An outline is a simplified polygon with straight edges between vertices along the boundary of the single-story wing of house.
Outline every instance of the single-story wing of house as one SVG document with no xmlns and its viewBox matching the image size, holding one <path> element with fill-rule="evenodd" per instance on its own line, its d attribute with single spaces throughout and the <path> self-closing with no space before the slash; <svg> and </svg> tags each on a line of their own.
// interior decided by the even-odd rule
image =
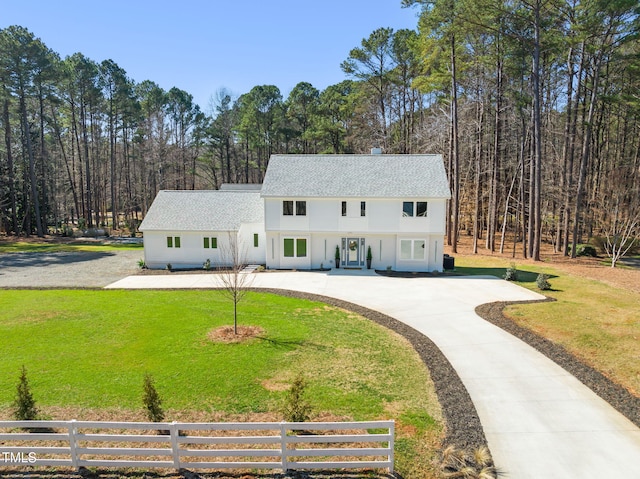
<svg viewBox="0 0 640 479">
<path fill-rule="evenodd" d="M 232 242 L 236 243 L 237 250 L 247 263 L 264 264 L 265 251 L 264 209 L 259 189 L 251 185 L 243 189 L 237 186 L 218 190 L 198 191 L 184 190 L 174 191 L 164 190 L 159 192 L 139 228 L 144 233 L 144 247 L 145 263 L 148 268 L 166 268 L 169 263 L 174 269 L 187 268 L 201 268 L 208 259 L 212 267 L 227 266 L 231 263 Z"/>
<path fill-rule="evenodd" d="M 372 152 L 368 155 L 273 155 L 270 159 L 262 186 L 225 186 L 216 191 L 160 191 L 139 229 L 144 232 L 145 262 L 149 268 L 165 267 L 168 262 L 174 267 L 199 267 L 208 258 L 214 266 L 222 263 L 218 253 L 223 240 L 233 233 L 246 252 L 246 262 L 266 265 L 270 269 L 360 268 L 391 269 L 398 271 L 442 271 L 443 265 L 446 202 L 451 196 L 441 155 L 384 155 Z"/>
</svg>

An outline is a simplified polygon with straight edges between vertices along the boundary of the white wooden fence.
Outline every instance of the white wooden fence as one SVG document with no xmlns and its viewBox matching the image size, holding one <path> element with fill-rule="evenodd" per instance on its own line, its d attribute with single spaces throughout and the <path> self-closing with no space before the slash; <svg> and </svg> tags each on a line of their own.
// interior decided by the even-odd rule
<svg viewBox="0 0 640 479">
<path fill-rule="evenodd" d="M 287 422 L 244 423 L 145 423 L 89 422 L 73 421 L 0 421 L 0 466 L 123 467 L 193 469 L 235 469 L 256 468 L 289 470 L 302 469 L 323 469 L 386 468 L 392 474 L 394 461 L 394 421 L 293 423 Z"/>
</svg>

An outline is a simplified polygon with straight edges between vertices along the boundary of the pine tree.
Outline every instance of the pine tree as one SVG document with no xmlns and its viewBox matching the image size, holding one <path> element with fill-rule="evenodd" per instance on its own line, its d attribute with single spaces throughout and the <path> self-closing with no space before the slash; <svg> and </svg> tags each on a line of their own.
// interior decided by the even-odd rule
<svg viewBox="0 0 640 479">
<path fill-rule="evenodd" d="M 304 422 L 309 420 L 312 408 L 305 396 L 307 384 L 302 374 L 303 373 L 298 373 L 292 384 L 292 385 L 287 394 L 283 410 L 285 420 L 292 422 Z"/>
<path fill-rule="evenodd" d="M 36 406 L 30 387 L 28 380 L 25 366 L 23 365 L 21 369 L 21 373 L 17 387 L 17 391 L 16 398 L 14 402 L 14 410 L 13 414 L 16 420 L 36 420 L 39 412 Z"/>
<path fill-rule="evenodd" d="M 148 419 L 154 422 L 161 422 L 164 420 L 165 416 L 162 406 L 162 401 L 154 385 L 153 377 L 148 373 L 146 373 L 144 378 L 143 391 L 144 389 L 143 397 L 143 401 L 146 411 Z"/>
</svg>

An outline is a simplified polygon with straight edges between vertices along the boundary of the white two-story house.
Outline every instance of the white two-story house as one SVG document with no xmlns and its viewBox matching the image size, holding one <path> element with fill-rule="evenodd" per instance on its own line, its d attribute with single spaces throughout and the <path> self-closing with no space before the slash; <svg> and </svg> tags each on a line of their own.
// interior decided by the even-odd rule
<svg viewBox="0 0 640 479">
<path fill-rule="evenodd" d="M 441 155 L 275 155 L 271 157 L 261 190 L 264 206 L 266 267 L 276 269 L 310 269 L 336 267 L 335 258 L 339 256 L 339 268 L 362 268 L 366 266 L 367 252 L 371 249 L 372 267 L 376 269 L 390 268 L 397 271 L 442 271 L 445 227 L 446 202 L 451 195 Z"/>
</svg>

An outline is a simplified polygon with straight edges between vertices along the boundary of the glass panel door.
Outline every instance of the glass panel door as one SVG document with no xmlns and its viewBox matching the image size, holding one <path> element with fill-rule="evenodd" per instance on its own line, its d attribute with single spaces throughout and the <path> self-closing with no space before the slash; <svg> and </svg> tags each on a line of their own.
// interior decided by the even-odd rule
<svg viewBox="0 0 640 479">
<path fill-rule="evenodd" d="M 359 238 L 347 238 L 347 265 L 352 266 L 359 266 L 359 257 L 360 243 Z"/>
</svg>

